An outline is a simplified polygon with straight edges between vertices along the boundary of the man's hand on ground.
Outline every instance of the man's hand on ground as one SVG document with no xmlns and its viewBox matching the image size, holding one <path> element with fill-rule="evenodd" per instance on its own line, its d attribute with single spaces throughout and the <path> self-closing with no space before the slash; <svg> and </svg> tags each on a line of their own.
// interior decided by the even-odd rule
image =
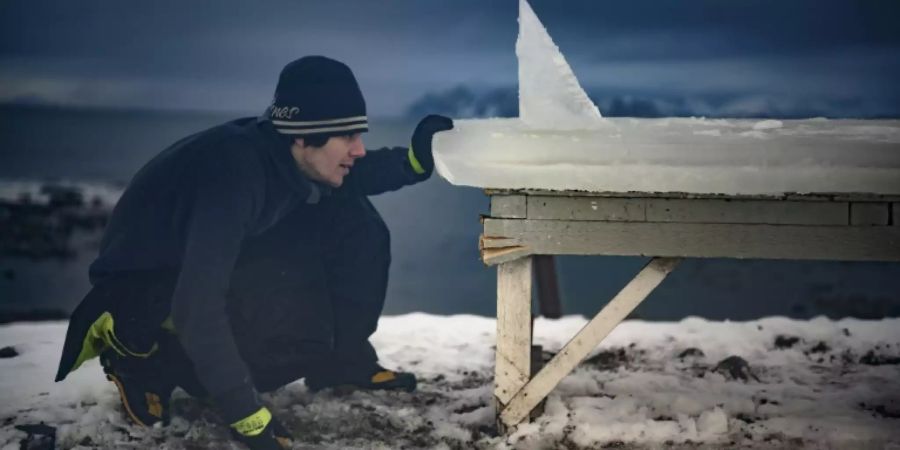
<svg viewBox="0 0 900 450">
<path fill-rule="evenodd" d="M 428 115 L 420 121 L 416 127 L 412 137 L 412 145 L 410 149 L 410 161 L 417 173 L 424 173 L 430 175 L 433 170 L 434 166 L 432 151 L 432 139 L 435 133 L 452 129 L 454 125 L 452 119 L 438 115 Z"/>
</svg>

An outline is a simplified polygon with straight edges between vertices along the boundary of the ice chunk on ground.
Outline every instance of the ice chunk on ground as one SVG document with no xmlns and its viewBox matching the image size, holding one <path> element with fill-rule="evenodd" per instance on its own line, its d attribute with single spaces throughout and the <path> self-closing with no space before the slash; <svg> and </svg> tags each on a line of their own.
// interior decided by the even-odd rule
<svg viewBox="0 0 900 450">
<path fill-rule="evenodd" d="M 728 418 L 724 411 L 721 408 L 717 407 L 712 410 L 703 412 L 697 420 L 697 424 L 698 432 L 701 437 L 708 439 L 717 435 L 723 435 L 727 433 L 728 429 Z"/>
<path fill-rule="evenodd" d="M 516 51 L 519 63 L 519 107 L 521 119 L 530 127 L 542 129 L 580 129 L 601 127 L 605 125 L 598 109 L 583 90 L 567 62 L 526 0 L 520 0 L 519 34 L 516 45 Z"/>
</svg>

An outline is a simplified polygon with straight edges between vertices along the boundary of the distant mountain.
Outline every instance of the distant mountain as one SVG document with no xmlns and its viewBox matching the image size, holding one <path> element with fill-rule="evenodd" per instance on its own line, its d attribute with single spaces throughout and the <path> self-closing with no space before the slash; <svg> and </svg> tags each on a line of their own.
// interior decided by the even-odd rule
<svg viewBox="0 0 900 450">
<path fill-rule="evenodd" d="M 859 99 L 822 99 L 788 98 L 770 95 L 747 94 L 682 96 L 660 95 L 653 93 L 612 93 L 598 89 L 588 90 L 589 96 L 598 106 L 603 115 L 609 117 L 679 117 L 782 118 L 786 119 L 819 117 L 840 118 L 900 118 L 900 104 L 888 100 L 876 102 Z M 411 118 L 418 118 L 428 114 L 441 114 L 456 118 L 518 117 L 518 94 L 516 86 L 488 88 L 477 88 L 465 85 L 459 85 L 447 90 L 427 93 L 409 106 L 405 115 Z"/>
<path fill-rule="evenodd" d="M 407 116 L 416 118 L 429 114 L 440 114 L 458 118 L 495 117 L 514 117 L 518 115 L 518 90 L 513 87 L 507 87 L 476 90 L 463 84 L 444 91 L 427 93 L 408 107 Z"/>
</svg>

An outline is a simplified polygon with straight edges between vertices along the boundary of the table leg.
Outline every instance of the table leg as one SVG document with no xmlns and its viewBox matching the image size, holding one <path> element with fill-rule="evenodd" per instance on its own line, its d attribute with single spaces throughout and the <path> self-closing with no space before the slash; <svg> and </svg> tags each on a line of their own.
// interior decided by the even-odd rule
<svg viewBox="0 0 900 450">
<path fill-rule="evenodd" d="M 532 299 L 532 258 L 528 256 L 498 265 L 497 281 L 498 285 L 497 298 L 497 336 L 494 392 L 496 411 L 498 417 L 510 400 L 530 379 L 530 370 L 532 327 L 531 305 Z"/>
<path fill-rule="evenodd" d="M 555 255 L 534 255 L 533 260 L 535 275 L 535 279 L 537 286 L 537 298 L 540 315 L 550 319 L 556 319 L 562 317 L 562 311 L 559 288 L 555 259 Z"/>
</svg>

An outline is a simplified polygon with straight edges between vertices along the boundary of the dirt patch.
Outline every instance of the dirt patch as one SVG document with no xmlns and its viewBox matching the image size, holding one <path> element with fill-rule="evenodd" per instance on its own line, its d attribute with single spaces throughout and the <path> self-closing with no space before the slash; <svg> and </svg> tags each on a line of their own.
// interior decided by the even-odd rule
<svg viewBox="0 0 900 450">
<path fill-rule="evenodd" d="M 694 358 L 701 358 L 705 356 L 704 352 L 697 348 L 691 347 L 681 352 L 678 356 L 679 359 Z"/>
<path fill-rule="evenodd" d="M 645 351 L 631 347 L 627 348 L 614 348 L 602 351 L 584 361 L 584 363 L 602 371 L 613 371 L 622 368 L 628 368 L 632 366 L 643 358 Z"/>
<path fill-rule="evenodd" d="M 774 342 L 774 346 L 776 349 L 783 350 L 792 348 L 796 344 L 800 341 L 799 337 L 793 336 L 781 335 L 777 335 Z"/>
<path fill-rule="evenodd" d="M 871 350 L 860 358 L 859 363 L 872 366 L 889 365 L 896 365 L 900 364 L 900 356 L 890 356 L 881 354 L 877 354 L 874 350 Z"/>
<path fill-rule="evenodd" d="M 748 362 L 739 356 L 731 356 L 724 359 L 717 364 L 713 370 L 715 372 L 723 375 L 728 379 L 735 380 L 748 381 L 752 379 L 759 382 L 759 378 L 755 375 Z"/>
<path fill-rule="evenodd" d="M 831 349 L 824 341 L 820 341 L 813 347 L 809 350 L 809 353 L 825 353 L 831 350 Z"/>
</svg>

